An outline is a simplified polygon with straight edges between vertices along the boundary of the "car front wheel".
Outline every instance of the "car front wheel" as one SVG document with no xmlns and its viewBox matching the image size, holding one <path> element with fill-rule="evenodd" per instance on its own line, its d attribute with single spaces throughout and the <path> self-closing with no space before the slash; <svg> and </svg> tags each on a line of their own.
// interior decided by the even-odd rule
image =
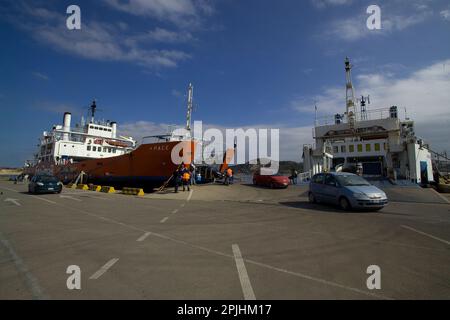
<svg viewBox="0 0 450 320">
<path fill-rule="evenodd" d="M 309 202 L 314 204 L 315 203 L 317 202 L 315 197 L 313 193 L 311 192 L 310 191 L 308 198 L 309 198 Z"/>
<path fill-rule="evenodd" d="M 349 211 L 351 208 L 350 202 L 346 198 L 342 197 L 339 201 L 340 208 L 345 211 Z"/>
</svg>

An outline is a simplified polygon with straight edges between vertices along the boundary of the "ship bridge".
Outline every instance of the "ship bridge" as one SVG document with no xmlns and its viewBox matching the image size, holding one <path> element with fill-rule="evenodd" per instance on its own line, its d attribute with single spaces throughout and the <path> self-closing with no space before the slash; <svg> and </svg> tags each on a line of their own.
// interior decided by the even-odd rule
<svg viewBox="0 0 450 320">
<path fill-rule="evenodd" d="M 347 98 L 347 111 L 343 114 L 337 114 L 332 117 L 316 118 L 315 125 L 313 131 L 314 145 L 304 145 L 303 150 L 303 155 L 305 171 L 311 174 L 335 170 L 347 170 L 355 173 L 361 167 L 362 174 L 366 176 L 395 179 L 406 179 L 418 183 L 427 183 L 433 180 L 431 157 L 428 145 L 415 135 L 414 122 L 409 119 L 404 108 L 404 116 L 400 118 L 399 109 L 396 105 L 386 108 L 367 110 L 366 105 L 370 103 L 370 98 L 364 96 L 359 99 L 354 99 L 354 89 L 351 81 L 349 65 L 346 60 Z"/>
</svg>

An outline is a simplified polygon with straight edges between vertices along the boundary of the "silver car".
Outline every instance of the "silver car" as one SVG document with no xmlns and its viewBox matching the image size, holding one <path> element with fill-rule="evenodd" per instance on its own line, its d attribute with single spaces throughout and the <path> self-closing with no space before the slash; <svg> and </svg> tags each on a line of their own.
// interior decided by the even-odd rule
<svg viewBox="0 0 450 320">
<path fill-rule="evenodd" d="M 321 202 L 339 205 L 343 210 L 360 209 L 380 210 L 388 204 L 388 199 L 385 192 L 372 185 L 365 179 L 357 175 L 349 173 L 322 173 L 314 176 L 311 180 L 308 196 L 311 203 Z"/>
</svg>

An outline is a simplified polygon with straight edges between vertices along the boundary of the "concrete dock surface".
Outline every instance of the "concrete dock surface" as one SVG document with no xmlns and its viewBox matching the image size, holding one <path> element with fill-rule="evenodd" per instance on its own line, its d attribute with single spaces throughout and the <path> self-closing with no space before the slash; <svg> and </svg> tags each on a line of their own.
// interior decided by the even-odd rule
<svg viewBox="0 0 450 320">
<path fill-rule="evenodd" d="M 29 195 L 26 186 L 0 180 L 0 299 L 242 299 L 246 298 L 265 299 L 450 299 L 450 206 L 448 198 L 428 189 L 391 187 L 385 190 L 392 202 L 380 212 L 343 212 L 332 206 L 309 204 L 307 200 L 307 186 L 291 186 L 286 190 L 273 190 L 245 184 L 192 186 L 192 191 L 174 194 L 172 188 L 161 194 L 153 193 L 141 197 L 117 194 L 107 194 L 65 188 L 61 194 Z M 367 267 L 379 265 L 381 273 L 381 289 L 370 290 L 367 286 Z M 81 289 L 68 289 L 67 282 L 72 273 L 67 273 L 68 266 L 77 266 L 81 272 Z"/>
</svg>

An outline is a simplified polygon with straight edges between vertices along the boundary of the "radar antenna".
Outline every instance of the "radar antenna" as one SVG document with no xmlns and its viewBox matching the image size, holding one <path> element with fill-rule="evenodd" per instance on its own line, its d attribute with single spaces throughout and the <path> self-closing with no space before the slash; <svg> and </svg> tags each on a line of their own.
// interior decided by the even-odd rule
<svg viewBox="0 0 450 320">
<path fill-rule="evenodd" d="M 367 105 L 368 103 L 370 106 L 370 96 L 361 96 L 361 98 L 357 100 L 360 104 L 360 108 L 361 116 L 360 115 L 361 121 L 363 121 L 368 120 Z"/>
</svg>

